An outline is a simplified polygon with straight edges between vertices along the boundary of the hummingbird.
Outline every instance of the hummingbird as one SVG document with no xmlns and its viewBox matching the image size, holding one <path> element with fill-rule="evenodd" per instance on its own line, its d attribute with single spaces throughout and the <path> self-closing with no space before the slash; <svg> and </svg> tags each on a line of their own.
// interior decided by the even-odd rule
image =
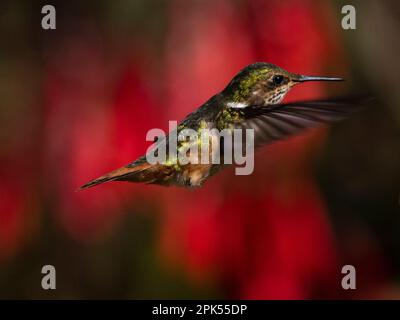
<svg viewBox="0 0 400 320">
<path fill-rule="evenodd" d="M 289 72 L 271 63 L 258 62 L 247 66 L 238 73 L 221 92 L 216 94 L 180 122 L 175 130 L 179 133 L 183 130 L 189 128 L 195 130 L 202 128 L 223 130 L 224 129 L 254 129 L 254 142 L 256 147 L 273 143 L 308 129 L 344 119 L 357 108 L 358 102 L 351 99 L 334 99 L 281 103 L 285 96 L 294 86 L 311 81 L 342 81 L 342 78 L 336 77 L 308 76 Z M 227 166 L 223 164 L 214 164 L 192 163 L 182 164 L 168 160 L 164 162 L 155 164 L 149 163 L 145 154 L 129 164 L 104 175 L 81 186 L 80 190 L 95 186 L 110 181 L 120 181 L 137 182 L 167 186 L 173 185 L 185 187 L 201 187 L 206 180 Z M 178 142 L 178 150 L 184 142 Z"/>
</svg>

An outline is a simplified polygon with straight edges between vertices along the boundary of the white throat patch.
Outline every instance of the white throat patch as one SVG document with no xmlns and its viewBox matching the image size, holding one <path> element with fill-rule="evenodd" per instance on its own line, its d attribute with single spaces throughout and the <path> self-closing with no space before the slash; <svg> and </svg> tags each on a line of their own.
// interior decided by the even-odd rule
<svg viewBox="0 0 400 320">
<path fill-rule="evenodd" d="M 244 108 L 248 107 L 248 104 L 240 102 L 228 102 L 227 105 L 229 108 L 233 108 L 237 109 Z"/>
</svg>

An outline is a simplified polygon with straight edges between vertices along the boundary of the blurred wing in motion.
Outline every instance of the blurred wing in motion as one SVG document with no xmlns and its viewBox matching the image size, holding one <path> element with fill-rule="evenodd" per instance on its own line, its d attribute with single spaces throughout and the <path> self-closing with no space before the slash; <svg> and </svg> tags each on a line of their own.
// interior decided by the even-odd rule
<svg viewBox="0 0 400 320">
<path fill-rule="evenodd" d="M 369 100 L 364 98 L 342 98 L 340 99 L 335 99 L 316 101 L 310 101 L 281 104 L 265 106 L 251 106 L 241 109 L 244 114 L 245 120 L 237 124 L 235 128 L 250 129 L 254 129 L 255 146 L 271 143 L 275 141 L 284 139 L 290 136 L 298 133 L 308 128 L 314 128 L 329 123 L 339 121 L 346 118 Z"/>
</svg>

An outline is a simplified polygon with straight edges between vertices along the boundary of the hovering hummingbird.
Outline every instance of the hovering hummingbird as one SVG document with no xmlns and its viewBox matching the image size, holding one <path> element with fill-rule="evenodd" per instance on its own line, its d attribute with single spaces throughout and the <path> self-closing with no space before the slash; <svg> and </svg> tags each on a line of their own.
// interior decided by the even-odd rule
<svg viewBox="0 0 400 320">
<path fill-rule="evenodd" d="M 223 91 L 213 96 L 195 111 L 187 116 L 176 128 L 177 132 L 190 128 L 196 130 L 200 128 L 215 129 L 221 130 L 230 128 L 241 129 L 254 129 L 255 146 L 269 144 L 275 141 L 284 139 L 305 129 L 340 120 L 356 109 L 358 102 L 347 99 L 341 99 L 287 103 L 281 103 L 288 91 L 296 85 L 307 81 L 342 81 L 343 79 L 335 77 L 308 76 L 292 73 L 270 63 L 259 62 L 247 66 L 234 77 Z M 163 163 L 152 164 L 148 162 L 146 156 L 142 156 L 129 164 L 104 175 L 83 185 L 80 189 L 85 189 L 109 181 L 120 181 L 139 182 L 169 186 L 174 185 L 189 187 L 201 186 L 208 178 L 226 166 L 222 164 L 214 164 L 190 163 L 186 164 L 174 163 L 168 160 Z M 178 142 L 178 148 L 183 144 Z"/>
</svg>

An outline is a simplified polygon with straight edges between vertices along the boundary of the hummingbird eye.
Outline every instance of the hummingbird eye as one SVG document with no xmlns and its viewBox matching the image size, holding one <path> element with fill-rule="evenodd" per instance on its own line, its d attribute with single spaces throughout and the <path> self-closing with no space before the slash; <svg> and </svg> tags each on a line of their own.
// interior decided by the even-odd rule
<svg viewBox="0 0 400 320">
<path fill-rule="evenodd" d="M 273 83 L 277 85 L 279 85 L 283 82 L 284 78 L 282 75 L 274 75 L 272 79 Z"/>
</svg>

